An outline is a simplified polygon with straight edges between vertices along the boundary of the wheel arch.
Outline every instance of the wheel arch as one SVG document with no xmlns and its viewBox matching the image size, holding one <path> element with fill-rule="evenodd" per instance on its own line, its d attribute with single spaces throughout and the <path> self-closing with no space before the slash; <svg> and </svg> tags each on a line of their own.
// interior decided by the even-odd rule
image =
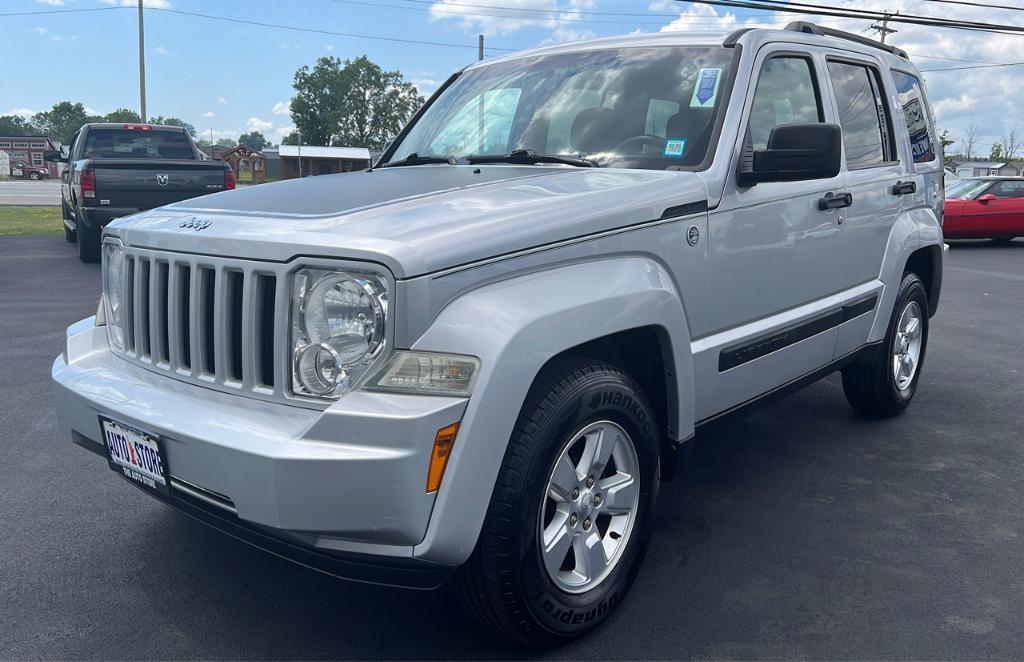
<svg viewBox="0 0 1024 662">
<path fill-rule="evenodd" d="M 665 436 L 679 441 L 692 435 L 694 418 L 693 371 L 684 306 L 674 281 L 664 266 L 648 256 L 626 256 L 556 267 L 492 284 L 470 291 L 447 305 L 412 348 L 472 354 L 481 359 L 481 369 L 442 482 L 424 540 L 415 548 L 415 556 L 450 565 L 463 563 L 475 546 L 506 448 L 527 393 L 543 369 L 559 358 L 574 354 L 604 359 L 628 369 L 624 362 L 660 356 L 663 386 L 653 398 L 663 398 Z M 657 367 L 647 366 L 642 382 L 657 388 Z M 656 340 L 637 354 L 624 349 L 625 343 Z"/>
</svg>

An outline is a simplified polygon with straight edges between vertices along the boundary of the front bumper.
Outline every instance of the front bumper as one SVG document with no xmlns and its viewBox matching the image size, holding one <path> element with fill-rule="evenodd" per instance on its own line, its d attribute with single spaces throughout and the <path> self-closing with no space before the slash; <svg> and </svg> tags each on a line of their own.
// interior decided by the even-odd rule
<svg viewBox="0 0 1024 662">
<path fill-rule="evenodd" d="M 320 568 L 335 575 L 383 583 L 421 586 L 432 569 L 442 574 L 447 568 L 414 559 L 413 549 L 424 537 L 435 499 L 424 488 L 435 431 L 463 418 L 466 399 L 401 395 L 356 391 L 324 410 L 260 401 L 187 384 L 122 360 L 109 351 L 105 330 L 88 318 L 69 328 L 65 352 L 55 360 L 52 370 L 59 427 L 77 443 L 104 455 L 98 415 L 106 415 L 162 436 L 172 481 L 171 505 L 253 544 L 314 567 L 318 564 L 286 552 L 300 550 L 326 559 L 354 559 L 359 567 L 376 557 L 387 568 L 415 569 L 417 579 L 386 581 Z"/>
</svg>

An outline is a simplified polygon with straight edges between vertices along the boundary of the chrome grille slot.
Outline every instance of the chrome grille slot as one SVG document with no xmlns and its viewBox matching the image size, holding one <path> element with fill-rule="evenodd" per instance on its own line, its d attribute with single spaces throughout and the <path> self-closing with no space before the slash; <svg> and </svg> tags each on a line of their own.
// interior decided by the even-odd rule
<svg viewBox="0 0 1024 662">
<path fill-rule="evenodd" d="M 125 314 L 124 316 L 126 349 L 129 353 L 134 353 L 136 349 L 136 341 L 134 319 L 135 321 L 135 304 L 134 291 L 136 259 L 126 256 L 125 287 L 124 300 L 131 303 L 124 306 Z"/>
<path fill-rule="evenodd" d="M 273 274 L 255 274 L 254 315 L 254 349 L 253 353 L 256 363 L 256 372 L 255 379 L 256 385 L 273 389 L 275 383 L 274 374 L 274 335 L 275 307 L 277 279 Z"/>
<path fill-rule="evenodd" d="M 196 336 L 198 343 L 198 349 L 195 353 L 199 359 L 201 376 L 216 377 L 215 319 L 216 313 L 215 299 L 216 291 L 216 271 L 212 268 L 201 266 L 198 270 L 198 294 L 196 298 L 198 313 L 196 317 L 199 327 Z"/>
<path fill-rule="evenodd" d="M 168 329 L 168 308 L 170 304 L 168 275 L 169 271 L 169 264 L 162 260 L 157 260 L 153 262 L 156 271 L 151 274 L 151 304 L 150 308 L 152 321 L 150 334 L 151 340 L 151 351 L 154 362 L 160 364 L 169 364 L 170 356 Z"/>
<path fill-rule="evenodd" d="M 168 312 L 171 321 L 169 325 L 174 331 L 174 340 L 170 345 L 172 349 L 171 363 L 175 368 L 188 373 L 191 369 L 191 331 L 190 327 L 191 299 L 191 277 L 192 273 L 191 264 L 175 264 L 175 276 L 171 283 L 171 291 Z"/>
<path fill-rule="evenodd" d="M 225 281 L 224 286 L 225 291 L 223 301 L 224 305 L 225 333 L 225 353 L 223 358 L 226 366 L 226 378 L 239 382 L 243 380 L 243 318 L 244 296 L 243 272 L 235 270 L 224 270 Z"/>
<path fill-rule="evenodd" d="M 136 268 L 136 281 L 135 285 L 136 305 L 135 323 L 138 355 L 145 360 L 151 359 L 150 334 L 151 323 L 150 312 L 150 260 L 139 258 Z"/>
</svg>

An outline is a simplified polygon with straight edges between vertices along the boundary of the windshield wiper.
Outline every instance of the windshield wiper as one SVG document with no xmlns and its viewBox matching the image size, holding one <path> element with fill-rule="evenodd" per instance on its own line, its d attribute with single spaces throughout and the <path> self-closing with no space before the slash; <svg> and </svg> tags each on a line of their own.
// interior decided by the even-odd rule
<svg viewBox="0 0 1024 662">
<path fill-rule="evenodd" d="M 579 167 L 600 167 L 597 162 L 583 157 L 567 155 L 545 154 L 539 154 L 530 149 L 517 149 L 508 154 L 502 155 L 483 155 L 466 157 L 469 164 L 506 163 L 531 165 L 541 163 L 564 164 Z"/>
<path fill-rule="evenodd" d="M 387 163 L 380 167 L 393 167 L 412 166 L 428 164 L 442 164 L 457 165 L 457 161 L 453 156 L 430 155 L 423 155 L 413 152 L 401 160 Z"/>
</svg>

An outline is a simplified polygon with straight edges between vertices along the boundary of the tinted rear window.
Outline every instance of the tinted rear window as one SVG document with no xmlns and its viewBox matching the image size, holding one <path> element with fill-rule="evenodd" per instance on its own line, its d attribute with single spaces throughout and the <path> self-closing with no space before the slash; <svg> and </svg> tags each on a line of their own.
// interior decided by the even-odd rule
<svg viewBox="0 0 1024 662">
<path fill-rule="evenodd" d="M 149 131 L 118 129 L 92 129 L 88 132 L 83 152 L 83 158 L 110 158 L 139 159 L 151 158 L 196 160 L 195 153 L 188 139 L 183 132 L 171 131 Z"/>
<path fill-rule="evenodd" d="M 925 163 L 933 161 L 937 158 L 936 142 L 932 137 L 933 127 L 928 108 L 925 103 L 920 81 L 913 75 L 893 70 L 892 74 L 904 113 L 912 147 L 912 155 L 915 163 Z"/>
</svg>

